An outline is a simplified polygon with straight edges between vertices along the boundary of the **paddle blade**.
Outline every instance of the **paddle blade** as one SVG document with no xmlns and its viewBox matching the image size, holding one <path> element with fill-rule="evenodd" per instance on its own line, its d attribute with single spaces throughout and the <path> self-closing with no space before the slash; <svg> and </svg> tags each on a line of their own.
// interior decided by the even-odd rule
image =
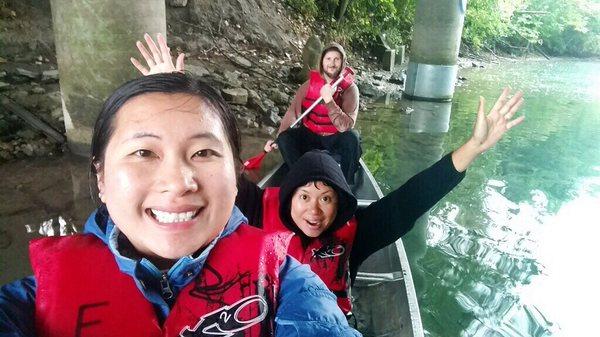
<svg viewBox="0 0 600 337">
<path fill-rule="evenodd" d="M 245 161 L 243 165 L 246 170 L 250 170 L 259 169 L 264 158 L 267 152 L 263 152 L 258 155 L 251 158 Z"/>
<path fill-rule="evenodd" d="M 353 69 L 349 67 L 345 67 L 342 71 L 341 75 L 343 78 L 342 83 L 341 81 L 340 86 L 344 88 L 347 87 L 352 84 L 355 80 L 355 73 Z"/>
</svg>

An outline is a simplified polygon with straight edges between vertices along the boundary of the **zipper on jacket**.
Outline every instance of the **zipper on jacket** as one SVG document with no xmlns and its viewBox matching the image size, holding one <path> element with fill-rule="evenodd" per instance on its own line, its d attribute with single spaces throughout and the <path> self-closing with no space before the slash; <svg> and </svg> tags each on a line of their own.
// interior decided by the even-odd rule
<svg viewBox="0 0 600 337">
<path fill-rule="evenodd" d="M 161 288 L 162 292 L 162 297 L 166 300 L 172 299 L 174 295 L 168 280 L 167 273 L 162 273 L 160 283 Z"/>
</svg>

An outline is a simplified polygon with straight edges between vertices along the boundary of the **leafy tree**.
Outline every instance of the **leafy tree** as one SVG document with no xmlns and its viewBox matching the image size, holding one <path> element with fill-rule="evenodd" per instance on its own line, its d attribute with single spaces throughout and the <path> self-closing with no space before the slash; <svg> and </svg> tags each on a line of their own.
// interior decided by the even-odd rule
<svg viewBox="0 0 600 337">
<path fill-rule="evenodd" d="M 548 53 L 554 55 L 587 56 L 600 55 L 600 0 L 469 0 L 465 20 L 463 35 L 463 42 L 476 50 L 490 48 L 498 48 L 512 53 L 542 48 Z M 361 49 L 377 47 L 379 34 L 385 33 L 390 44 L 395 45 L 410 43 L 416 0 L 285 0 L 289 5 L 304 16 L 313 19 L 323 27 L 326 38 L 338 41 Z"/>
<path fill-rule="evenodd" d="M 414 15 L 415 0 L 290 0 L 285 0 L 289 5 L 307 17 L 314 18 L 326 28 L 325 34 L 331 39 L 352 45 L 358 48 L 372 48 L 377 46 L 379 34 L 386 34 L 389 42 L 393 45 L 405 44 L 410 41 L 410 37 Z"/>
</svg>

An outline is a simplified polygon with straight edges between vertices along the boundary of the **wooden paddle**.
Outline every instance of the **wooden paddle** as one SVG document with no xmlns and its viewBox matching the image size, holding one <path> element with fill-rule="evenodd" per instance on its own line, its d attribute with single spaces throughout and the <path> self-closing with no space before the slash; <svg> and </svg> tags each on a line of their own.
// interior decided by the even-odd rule
<svg viewBox="0 0 600 337">
<path fill-rule="evenodd" d="M 264 149 L 261 153 L 246 160 L 243 165 L 245 170 L 254 170 L 260 168 L 263 160 L 267 153 Z M 349 67 L 345 67 L 337 80 L 332 84 L 332 88 L 335 90 L 340 83 L 345 80 L 351 84 L 354 80 L 354 73 L 353 69 Z M 318 97 L 320 98 L 317 100 L 298 117 L 290 127 L 291 128 L 295 127 L 298 123 L 316 107 L 323 99 L 322 97 Z"/>
</svg>

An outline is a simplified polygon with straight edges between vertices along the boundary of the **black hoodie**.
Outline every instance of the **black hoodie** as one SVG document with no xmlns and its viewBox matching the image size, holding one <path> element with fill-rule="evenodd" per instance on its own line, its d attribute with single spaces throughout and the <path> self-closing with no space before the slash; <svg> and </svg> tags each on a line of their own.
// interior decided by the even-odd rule
<svg viewBox="0 0 600 337">
<path fill-rule="evenodd" d="M 363 209 L 356 209 L 356 200 L 345 181 L 337 164 L 322 152 L 312 151 L 302 164 L 295 165 L 285 179 L 280 192 L 280 215 L 283 210 L 287 210 L 281 218 L 288 228 L 293 224 L 289 210 L 290 204 L 289 200 L 297 187 L 313 180 L 323 180 L 336 189 L 339 201 L 338 214 L 330 230 L 348 221 L 354 214 L 357 221 L 357 231 L 350 258 L 350 272 L 352 280 L 356 276 L 357 270 L 364 260 L 378 250 L 392 243 L 411 229 L 417 219 L 457 185 L 465 176 L 465 172 L 457 172 L 452 162 L 451 154 L 447 154 L 436 163 L 411 178 L 401 186 L 380 200 Z M 252 225 L 262 228 L 262 191 L 254 184 L 243 178 L 240 180 L 238 196 L 236 203 L 249 218 Z M 298 228 L 294 225 L 291 229 L 298 233 Z"/>
<path fill-rule="evenodd" d="M 337 214 L 331 226 L 322 234 L 326 234 L 333 231 L 351 219 L 351 217 L 355 214 L 357 206 L 357 200 L 351 191 L 337 162 L 329 155 L 327 151 L 313 150 L 302 155 L 299 159 L 292 167 L 282 182 L 280 189 L 279 198 L 280 206 L 279 213 L 282 221 L 286 227 L 297 234 L 304 235 L 291 218 L 291 199 L 297 188 L 311 182 L 322 181 L 331 187 L 336 191 L 338 200 Z"/>
</svg>

